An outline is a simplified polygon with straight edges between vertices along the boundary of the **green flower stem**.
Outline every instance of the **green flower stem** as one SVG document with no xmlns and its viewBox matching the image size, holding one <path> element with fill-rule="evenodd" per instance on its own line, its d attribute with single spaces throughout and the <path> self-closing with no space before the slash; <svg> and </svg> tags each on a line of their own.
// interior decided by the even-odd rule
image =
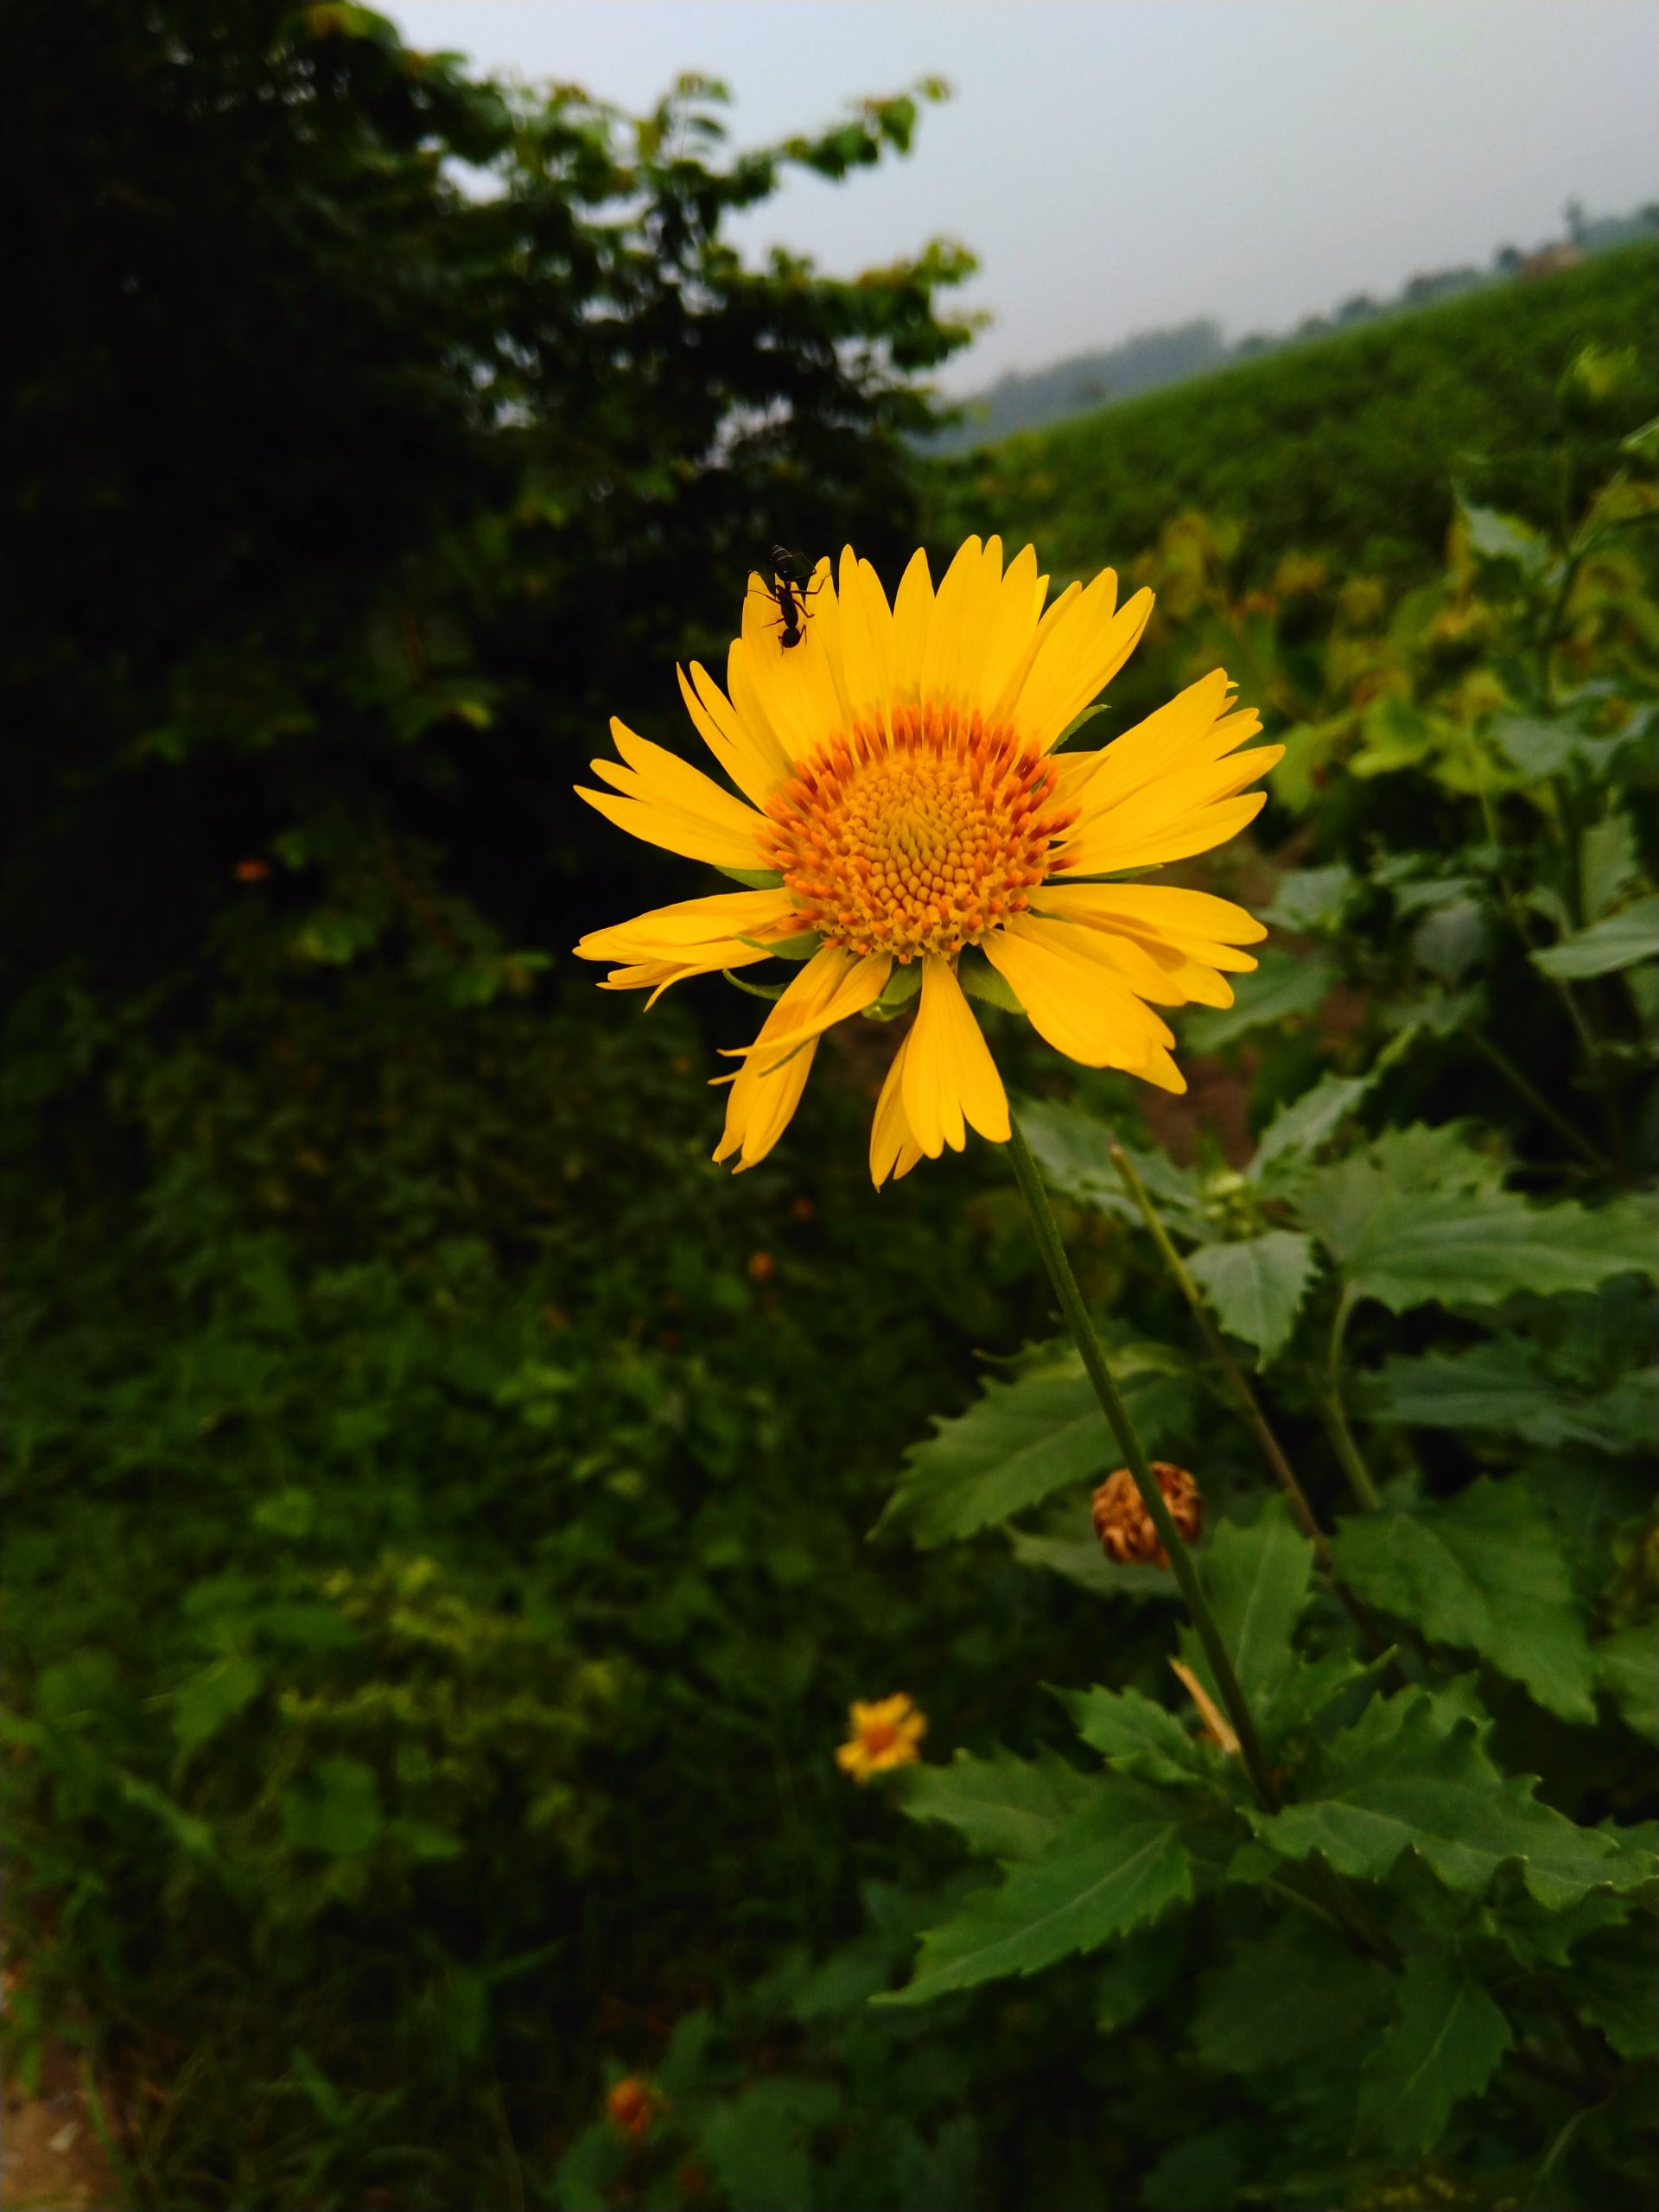
<svg viewBox="0 0 1659 2212">
<path fill-rule="evenodd" d="M 1319 1412 L 1334 1451 L 1356 1498 L 1363 1510 L 1371 1513 L 1381 1510 L 1381 1499 L 1346 1416 L 1342 1384 L 1342 1345 L 1346 1326 L 1355 1300 L 1351 1288 L 1344 1285 L 1333 1319 L 1328 1344 L 1326 1391 L 1319 1401 Z"/>
<path fill-rule="evenodd" d="M 1062 1311 L 1122 1456 L 1176 1577 L 1235 1735 L 1255 1794 L 1266 1811 L 1277 1811 L 1280 1802 L 1253 1719 L 1225 1645 L 1205 1598 L 1190 1552 L 1173 1519 L 1109 1368 L 1084 1306 L 1038 1169 L 1018 1121 L 1011 1117 L 1010 1156 L 1036 1241 Z"/>
<path fill-rule="evenodd" d="M 1229 1382 L 1244 1421 L 1258 1444 L 1267 1465 L 1287 1499 L 1293 1515 L 1313 1548 L 1316 1559 L 1364 1643 L 1376 1655 L 1389 1644 L 1372 1614 L 1338 1577 L 1327 1539 L 1247 1377 L 1233 1357 L 1132 1162 L 1120 1147 L 1113 1145 L 1110 1154 L 1128 1193 L 1136 1205 L 1167 1268 L 1190 1308 L 1211 1354 Z"/>
<path fill-rule="evenodd" d="M 1327 1540 L 1298 1480 L 1245 1376 L 1233 1357 L 1130 1160 L 1120 1147 L 1113 1145 L 1110 1155 L 1128 1192 L 1138 1208 L 1171 1275 L 1190 1308 L 1215 1362 L 1221 1369 L 1272 1473 L 1286 1496 L 1297 1522 L 1312 1544 L 1321 1567 L 1328 1573 L 1333 1569 Z"/>
</svg>

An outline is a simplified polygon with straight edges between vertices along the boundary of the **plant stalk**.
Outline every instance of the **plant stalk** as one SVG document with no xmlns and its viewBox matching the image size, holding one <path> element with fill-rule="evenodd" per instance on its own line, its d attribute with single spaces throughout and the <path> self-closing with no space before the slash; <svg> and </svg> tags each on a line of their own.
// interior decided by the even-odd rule
<svg viewBox="0 0 1659 2212">
<path fill-rule="evenodd" d="M 1082 1298 L 1038 1169 L 1018 1121 L 1011 1117 L 1009 1154 L 1033 1234 L 1062 1311 L 1108 1422 L 1178 1582 L 1240 1748 L 1241 1756 L 1256 1797 L 1266 1811 L 1277 1811 L 1281 1801 L 1233 1664 L 1204 1592 L 1192 1555 L 1173 1518 L 1109 1368 Z"/>
<path fill-rule="evenodd" d="M 1518 1095 L 1593 1167 L 1605 1171 L 1609 1164 L 1565 1116 L 1559 1111 L 1508 1056 L 1478 1029 L 1471 1027 L 1463 1033 Z"/>
<path fill-rule="evenodd" d="M 1319 1400 L 1319 1411 L 1334 1451 L 1356 1498 L 1363 1510 L 1371 1513 L 1381 1510 L 1381 1499 L 1347 1418 L 1342 1389 L 1341 1354 L 1345 1327 L 1354 1303 L 1351 1290 L 1344 1287 L 1333 1319 L 1327 1353 L 1327 1382 L 1325 1394 Z"/>
<path fill-rule="evenodd" d="M 1287 1498 L 1294 1518 L 1313 1548 L 1316 1560 L 1362 1637 L 1375 1654 L 1383 1651 L 1388 1643 L 1373 1616 L 1338 1576 L 1329 1542 L 1249 1379 L 1234 1357 L 1132 1162 L 1120 1146 L 1112 1146 L 1111 1156 L 1172 1276 L 1187 1304 L 1211 1354 L 1230 1383 L 1242 1415 L 1255 1439 L 1269 1469 Z"/>
<path fill-rule="evenodd" d="M 1192 1312 L 1213 1359 L 1220 1368 L 1274 1477 L 1287 1497 L 1293 1515 L 1314 1548 L 1321 1567 L 1330 1573 L 1333 1568 L 1328 1542 L 1297 1478 L 1248 1380 L 1233 1357 L 1131 1161 L 1120 1146 L 1113 1145 L 1110 1154 L 1128 1192 L 1136 1205 L 1169 1272 Z"/>
</svg>

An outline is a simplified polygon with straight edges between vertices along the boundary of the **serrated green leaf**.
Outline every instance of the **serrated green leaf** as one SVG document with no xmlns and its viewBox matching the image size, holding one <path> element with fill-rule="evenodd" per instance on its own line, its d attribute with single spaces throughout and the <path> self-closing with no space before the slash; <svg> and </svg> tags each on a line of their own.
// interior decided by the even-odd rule
<svg viewBox="0 0 1659 2212">
<path fill-rule="evenodd" d="M 954 1919 L 925 1935 L 912 1981 L 878 2003 L 928 2002 L 946 1992 L 1014 1974 L 1031 1974 L 1067 1955 L 1093 1949 L 1192 1895 L 1192 1865 L 1180 1840 L 1181 1817 L 1162 1794 L 1115 1777 L 1097 1787 L 1093 1797 L 1033 1859 L 1015 1866 L 1001 1885 L 973 1891 Z"/>
<path fill-rule="evenodd" d="M 181 1751 L 188 1753 L 210 1739 L 257 1695 L 264 1682 L 264 1670 L 252 1659 L 232 1656 L 216 1662 L 183 1684 L 175 1696 L 173 1714 L 174 1735 Z"/>
<path fill-rule="evenodd" d="M 1313 1239 L 1304 1233 L 1276 1230 L 1239 1242 L 1204 1245 L 1186 1256 L 1187 1269 L 1200 1286 L 1225 1331 L 1257 1348 L 1260 1366 L 1268 1365 L 1288 1341 L 1317 1265 Z"/>
<path fill-rule="evenodd" d="M 969 947 L 963 952 L 958 968 L 958 980 L 963 991 L 982 1001 L 1024 1018 L 1027 1011 L 1013 988 L 977 948 Z"/>
<path fill-rule="evenodd" d="M 1083 1740 L 1113 1764 L 1152 1781 L 1179 1784 L 1197 1781 L 1211 1785 L 1217 1779 L 1215 1764 L 1171 1712 L 1135 1690 L 1116 1691 L 1098 1687 L 1082 1692 L 1059 1694 Z"/>
<path fill-rule="evenodd" d="M 1610 1698 L 1630 1728 L 1650 1744 L 1659 1744 L 1659 1622 L 1651 1621 L 1618 1630 L 1592 1647 L 1597 1688 Z"/>
<path fill-rule="evenodd" d="M 1200 1574 L 1215 1618 L 1248 1703 L 1253 1707 L 1278 1694 L 1291 1680 L 1299 1662 L 1293 1643 L 1294 1633 L 1307 1603 L 1313 1560 L 1312 1546 L 1294 1525 L 1282 1497 L 1268 1498 L 1249 1528 L 1230 1521 L 1219 1523 L 1201 1561 Z M 1197 1639 L 1187 1630 L 1183 1636 L 1186 1659 L 1214 1693 L 1215 1688 Z"/>
<path fill-rule="evenodd" d="M 924 1548 L 1001 1523 L 1070 1484 L 1082 1484 L 1116 1466 L 1121 1455 L 1076 1353 L 1068 1346 L 1044 1366 L 1008 1382 L 993 1381 L 964 1414 L 937 1423 L 935 1434 L 913 1448 L 897 1490 L 878 1526 L 883 1532 L 899 1528 Z M 1164 1346 L 1132 1344 L 1108 1349 L 1107 1357 L 1137 1428 L 1151 1447 L 1177 1432 L 1192 1402 L 1192 1386 L 1183 1362 Z"/>
<path fill-rule="evenodd" d="M 1335 1135 L 1371 1088 L 1374 1077 L 1344 1077 L 1327 1073 L 1313 1087 L 1281 1108 L 1267 1128 L 1245 1172 L 1257 1182 L 1271 1176 L 1281 1179 L 1307 1160 Z"/>
<path fill-rule="evenodd" d="M 1332 1542 L 1338 1571 L 1350 1587 L 1370 1604 L 1420 1629 L 1433 1642 L 1471 1649 L 1529 1690 L 1541 1706 L 1571 1721 L 1592 1721 L 1595 1668 L 1555 1529 L 1522 1484 L 1480 1478 L 1448 1500 L 1348 1519 Z"/>
<path fill-rule="evenodd" d="M 957 1829 L 976 1853 L 1001 1860 L 1021 1860 L 1033 1857 L 1093 1794 L 1095 1783 L 1049 1751 L 1027 1762 L 999 1747 L 989 1758 L 977 1758 L 959 1749 L 949 1766 L 923 1765 L 908 1770 L 896 1794 L 903 1810 L 912 1819 L 937 1821 Z"/>
<path fill-rule="evenodd" d="M 1604 2033 L 1615 2051 L 1626 2059 L 1639 2060 L 1659 2055 L 1659 2009 L 1654 2003 L 1656 1984 L 1659 1982 L 1659 1927 L 1650 1909 L 1639 1913 L 1624 1927 L 1596 1936 L 1579 1949 L 1573 1961 L 1572 1993 L 1576 2009 Z"/>
<path fill-rule="evenodd" d="M 1021 1126 L 1048 1188 L 1060 1197 L 1139 1226 L 1142 1217 L 1125 1188 L 1110 1156 L 1116 1136 L 1111 1126 L 1080 1107 L 1061 1102 L 1021 1098 L 1015 1102 Z M 1166 1221 L 1186 1236 L 1202 1237 L 1211 1232 L 1197 1178 L 1169 1160 L 1161 1150 L 1143 1150 L 1124 1144 L 1133 1166 Z"/>
<path fill-rule="evenodd" d="M 808 2205 L 811 2201 L 812 2162 L 809 2141 L 813 2129 L 833 2118 L 840 2107 L 840 2092 L 830 2082 L 779 2076 L 751 2084 L 734 2099 L 716 2104 L 702 2123 L 697 2137 L 732 2212 L 776 2212 L 779 2206 Z"/>
<path fill-rule="evenodd" d="M 1290 1920 L 1260 1939 L 1236 1945 L 1224 1965 L 1205 1974 L 1194 2026 L 1194 2051 L 1202 2063 L 1218 2070 L 1248 2075 L 1296 2066 L 1362 2034 L 1389 2005 L 1389 1976 L 1335 1932 Z"/>
<path fill-rule="evenodd" d="M 1427 2153 L 1440 2140 L 1456 2103 L 1483 2090 L 1513 2038 L 1508 2022 L 1489 1994 L 1455 1961 L 1433 1954 L 1410 1957 L 1397 1984 L 1397 2015 L 1365 2062 L 1360 2078 L 1357 2139 L 1404 2159 Z"/>
<path fill-rule="evenodd" d="M 1580 1445 L 1613 1453 L 1645 1448 L 1655 1433 L 1655 1375 L 1651 1370 L 1624 1377 L 1613 1388 L 1594 1398 L 1575 1398 L 1553 1380 L 1535 1349 L 1507 1335 L 1455 1355 L 1394 1358 L 1359 1382 L 1357 1402 L 1367 1418 L 1411 1426 L 1522 1435 L 1537 1447 Z"/>
<path fill-rule="evenodd" d="M 1331 1744 L 1321 1763 L 1316 1794 L 1272 1815 L 1248 1814 L 1262 1840 L 1281 1856 L 1297 1861 L 1320 1851 L 1340 1872 L 1362 1879 L 1382 1880 L 1407 1850 L 1417 1852 L 1447 1889 L 1478 1895 L 1505 1865 L 1516 1864 L 1529 1893 L 1548 1909 L 1571 1904 L 1595 1888 L 1631 1889 L 1651 1878 L 1651 1857 L 1630 1836 L 1582 1827 L 1532 1796 L 1535 1778 L 1501 1776 L 1481 1745 L 1478 1725 L 1463 1713 L 1446 1716 L 1446 1700 L 1412 1689 L 1373 1703 L 1353 1728 Z"/>
<path fill-rule="evenodd" d="M 1263 953 L 1256 969 L 1238 977 L 1231 1007 L 1204 1009 L 1185 1018 L 1181 1039 L 1185 1050 L 1207 1056 L 1225 1050 L 1257 1029 L 1292 1019 L 1312 1017 L 1338 979 L 1336 966 L 1325 955 L 1300 956 L 1284 951 Z"/>
<path fill-rule="evenodd" d="M 1580 980 L 1618 971 L 1659 957 L 1659 895 L 1634 903 L 1564 938 L 1554 946 L 1531 953 L 1532 963 L 1544 974 L 1557 980 Z"/>
<path fill-rule="evenodd" d="M 1130 2024 L 1169 1986 L 1182 1966 L 1185 1953 L 1184 1929 L 1180 1923 L 1173 1921 L 1132 1933 L 1116 1943 L 1096 1985 L 1096 2026 L 1103 2033 L 1114 2033 Z"/>
<path fill-rule="evenodd" d="M 1303 1217 L 1341 1264 L 1352 1292 L 1376 1299 L 1397 1313 L 1432 1300 L 1452 1305 L 1492 1306 L 1521 1291 L 1543 1295 L 1592 1289 L 1621 1273 L 1654 1274 L 1656 1262 L 1651 1201 L 1633 1193 L 1594 1211 L 1569 1201 L 1542 1205 L 1507 1192 L 1426 1191 L 1392 1187 L 1363 1160 L 1355 1160 L 1321 1172 L 1302 1198 Z"/>
<path fill-rule="evenodd" d="M 1010 1531 L 1011 1552 L 1019 1564 L 1054 1573 L 1098 1596 L 1141 1602 L 1175 1597 L 1179 1587 L 1172 1571 L 1145 1564 L 1122 1564 L 1105 1557 L 1084 1514 L 1079 1532 L 1073 1536 L 1042 1529 L 1033 1534 L 1017 1529 Z"/>
</svg>

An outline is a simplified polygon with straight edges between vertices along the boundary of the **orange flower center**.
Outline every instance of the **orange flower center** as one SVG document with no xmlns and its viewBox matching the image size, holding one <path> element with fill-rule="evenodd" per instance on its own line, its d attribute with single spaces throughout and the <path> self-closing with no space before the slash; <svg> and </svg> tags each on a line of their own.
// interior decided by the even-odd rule
<svg viewBox="0 0 1659 2212">
<path fill-rule="evenodd" d="M 1051 841 L 1076 819 L 1076 811 L 1055 808 L 1056 769 L 1006 727 L 985 730 L 977 714 L 966 723 L 950 709 L 895 709 L 891 735 L 861 726 L 850 739 L 839 734 L 766 804 L 773 827 L 763 842 L 793 897 L 800 926 L 861 955 L 887 952 L 906 963 L 921 951 L 954 955 L 1027 906 L 1029 892 L 1059 864 L 1050 854 Z"/>
<path fill-rule="evenodd" d="M 861 1740 L 866 1751 L 872 1755 L 878 1755 L 890 1749 L 899 1740 L 899 1725 L 891 1721 L 882 1720 L 865 1723 L 860 1731 Z"/>
</svg>

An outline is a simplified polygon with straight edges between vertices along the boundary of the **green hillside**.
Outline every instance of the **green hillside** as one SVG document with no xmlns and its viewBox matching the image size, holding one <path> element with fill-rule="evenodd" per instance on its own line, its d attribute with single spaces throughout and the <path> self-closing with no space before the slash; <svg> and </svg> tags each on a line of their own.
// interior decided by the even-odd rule
<svg viewBox="0 0 1659 2212">
<path fill-rule="evenodd" d="M 1655 251 L 1646 244 L 1601 253 L 1573 270 L 1414 311 L 938 463 L 931 535 L 944 549 L 970 531 L 996 530 L 1013 544 L 1031 537 L 1056 574 L 1128 560 L 1153 545 L 1170 518 L 1189 507 L 1245 524 L 1244 569 L 1265 575 L 1287 548 L 1336 555 L 1345 563 L 1402 575 L 1432 565 L 1442 550 L 1455 475 L 1494 504 L 1547 521 L 1560 502 L 1554 464 L 1540 451 L 1560 427 L 1559 379 L 1583 344 L 1636 352 L 1627 368 L 1630 426 L 1656 409 Z"/>
</svg>

